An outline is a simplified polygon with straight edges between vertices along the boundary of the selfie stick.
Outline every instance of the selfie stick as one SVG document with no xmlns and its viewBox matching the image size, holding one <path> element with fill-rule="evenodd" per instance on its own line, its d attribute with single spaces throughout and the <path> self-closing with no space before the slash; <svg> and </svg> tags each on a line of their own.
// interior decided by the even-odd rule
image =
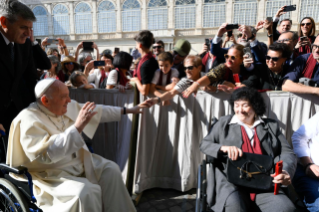
<svg viewBox="0 0 319 212">
<path fill-rule="evenodd" d="M 278 161 L 280 162 L 277 162 L 275 170 L 275 176 L 276 176 L 282 173 L 283 161 Z M 277 183 L 276 183 L 274 187 L 274 195 L 277 195 L 279 190 L 280 185 Z"/>
</svg>

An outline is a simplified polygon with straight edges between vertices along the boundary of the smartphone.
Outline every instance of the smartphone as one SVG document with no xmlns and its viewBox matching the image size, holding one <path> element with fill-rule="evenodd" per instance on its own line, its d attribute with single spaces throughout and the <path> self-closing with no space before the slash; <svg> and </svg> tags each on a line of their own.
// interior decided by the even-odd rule
<svg viewBox="0 0 319 212">
<path fill-rule="evenodd" d="M 233 35 L 233 31 L 228 31 L 227 34 L 228 37 L 231 37 Z"/>
<path fill-rule="evenodd" d="M 226 26 L 226 30 L 238 29 L 239 28 L 238 24 L 229 24 Z"/>
<path fill-rule="evenodd" d="M 294 11 L 296 10 L 296 5 L 288 5 L 290 6 L 286 6 L 283 11 L 285 12 Z"/>
<path fill-rule="evenodd" d="M 238 74 L 233 74 L 233 78 L 235 83 L 240 83 L 240 79 Z"/>
<path fill-rule="evenodd" d="M 205 38 L 205 45 L 209 47 L 210 45 L 210 40 L 207 38 Z"/>
<path fill-rule="evenodd" d="M 299 38 L 301 39 L 299 40 L 304 41 L 308 39 L 308 37 L 306 36 L 304 36 Z"/>
<path fill-rule="evenodd" d="M 91 51 L 92 52 L 93 51 L 93 47 L 91 46 L 93 46 L 93 42 L 83 42 L 83 50 L 86 51 Z"/>
<path fill-rule="evenodd" d="M 94 61 L 94 66 L 97 67 L 105 66 L 105 61 Z"/>
<path fill-rule="evenodd" d="M 58 44 L 58 40 L 56 39 L 47 39 L 47 43 L 50 44 Z"/>
<path fill-rule="evenodd" d="M 272 17 L 268 17 L 265 19 L 269 22 L 272 22 L 273 21 Z"/>
<path fill-rule="evenodd" d="M 250 47 L 245 47 L 243 50 L 245 56 L 247 54 L 249 58 L 252 58 L 252 55 Z"/>
<path fill-rule="evenodd" d="M 115 47 L 114 50 L 115 55 L 116 54 L 120 52 L 120 48 Z"/>
</svg>

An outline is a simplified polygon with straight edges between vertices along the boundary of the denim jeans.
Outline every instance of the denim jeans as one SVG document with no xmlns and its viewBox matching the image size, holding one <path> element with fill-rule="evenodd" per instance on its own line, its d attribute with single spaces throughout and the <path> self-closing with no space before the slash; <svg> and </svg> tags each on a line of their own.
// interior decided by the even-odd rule
<svg viewBox="0 0 319 212">
<path fill-rule="evenodd" d="M 319 212 L 319 179 L 315 179 L 307 176 L 303 168 L 299 163 L 298 165 L 292 182 L 295 189 L 298 194 L 303 196 L 307 209 L 311 212 Z"/>
</svg>

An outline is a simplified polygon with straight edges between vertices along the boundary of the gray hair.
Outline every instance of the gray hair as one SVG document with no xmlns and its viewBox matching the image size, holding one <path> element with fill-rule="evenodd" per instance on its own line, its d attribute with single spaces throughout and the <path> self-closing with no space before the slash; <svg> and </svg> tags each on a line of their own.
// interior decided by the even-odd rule
<svg viewBox="0 0 319 212">
<path fill-rule="evenodd" d="M 84 61 L 88 56 L 92 57 L 92 54 L 88 52 L 82 51 L 79 56 L 78 59 L 79 64 L 82 64 Z"/>
<path fill-rule="evenodd" d="M 281 35 L 284 34 L 288 33 L 292 33 L 293 35 L 292 40 L 295 41 L 299 39 L 298 34 L 296 32 L 292 31 L 285 31 L 287 32 L 282 32 Z"/>
<path fill-rule="evenodd" d="M 48 57 L 52 64 L 58 64 L 55 70 L 56 74 L 58 74 L 58 73 L 61 69 L 62 68 L 61 64 L 59 60 L 56 56 L 52 55 L 48 55 Z"/>
<path fill-rule="evenodd" d="M 36 21 L 36 18 L 32 10 L 26 5 L 22 3 L 17 0 L 0 0 L 0 17 L 3 16 L 8 19 L 11 23 L 13 23 L 18 20 L 19 17 L 23 18 L 22 19 L 34 22 Z"/>
</svg>

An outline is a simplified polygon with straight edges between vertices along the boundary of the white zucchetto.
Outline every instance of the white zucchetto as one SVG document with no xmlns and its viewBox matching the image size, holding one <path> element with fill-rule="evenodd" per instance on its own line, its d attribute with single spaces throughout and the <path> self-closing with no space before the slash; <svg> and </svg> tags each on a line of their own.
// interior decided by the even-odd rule
<svg viewBox="0 0 319 212">
<path fill-rule="evenodd" d="M 44 79 L 40 81 L 39 81 L 35 87 L 35 94 L 36 98 L 40 98 L 46 91 L 56 80 L 57 79 L 49 78 L 48 79 Z"/>
</svg>

